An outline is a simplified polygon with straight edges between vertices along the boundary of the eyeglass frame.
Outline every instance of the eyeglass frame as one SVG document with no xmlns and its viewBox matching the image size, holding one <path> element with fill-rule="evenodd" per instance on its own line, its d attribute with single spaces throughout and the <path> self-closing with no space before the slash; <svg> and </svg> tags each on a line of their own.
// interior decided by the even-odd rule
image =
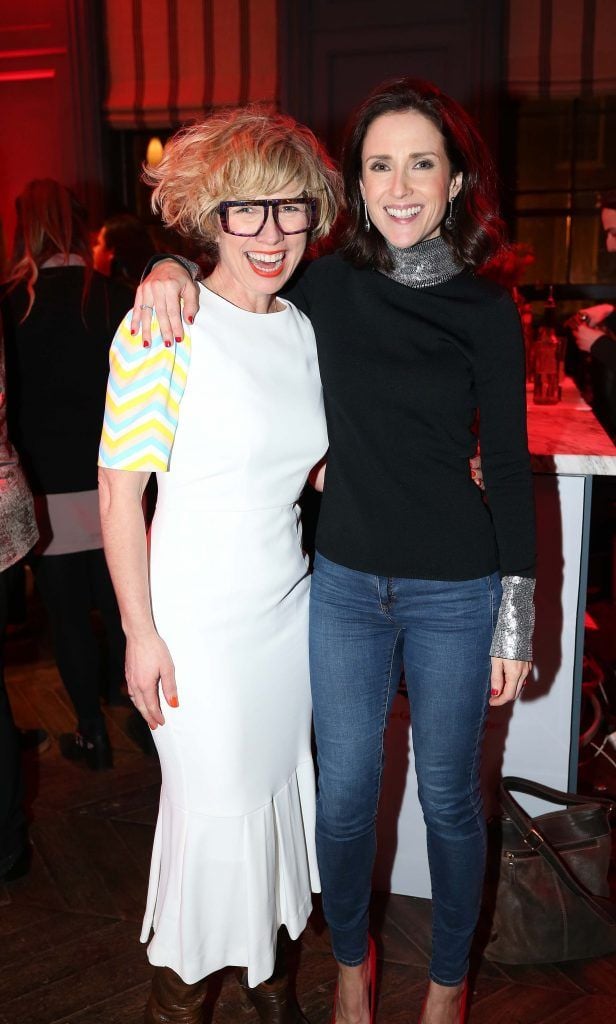
<svg viewBox="0 0 616 1024">
<path fill-rule="evenodd" d="M 271 209 L 274 222 L 283 235 L 292 235 L 311 232 L 316 225 L 318 200 L 312 197 L 300 196 L 295 198 L 231 200 L 221 202 L 218 207 L 218 212 L 223 232 L 240 237 L 255 237 L 264 229 L 268 216 L 268 210 Z M 231 231 L 229 227 L 227 213 L 229 208 L 247 206 L 258 206 L 263 208 L 263 220 L 257 231 L 248 233 L 239 233 Z M 294 231 L 286 231 L 280 226 L 278 218 L 278 208 L 283 204 L 302 203 L 310 208 L 310 219 L 308 224 L 305 228 Z"/>
</svg>

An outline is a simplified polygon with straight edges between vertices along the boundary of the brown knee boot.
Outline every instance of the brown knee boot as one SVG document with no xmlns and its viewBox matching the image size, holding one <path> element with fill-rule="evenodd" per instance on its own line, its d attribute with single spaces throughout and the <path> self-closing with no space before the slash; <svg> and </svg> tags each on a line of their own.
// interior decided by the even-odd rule
<svg viewBox="0 0 616 1024">
<path fill-rule="evenodd" d="M 262 1024 L 309 1024 L 301 1010 L 294 994 L 291 990 L 286 965 L 286 933 L 281 930 L 278 934 L 277 950 L 274 973 L 269 980 L 253 988 L 248 987 L 246 972 L 240 969 L 238 976 L 245 996 L 255 1008 Z"/>
<path fill-rule="evenodd" d="M 155 967 L 151 991 L 145 1011 L 144 1024 L 202 1024 L 203 1005 L 206 997 L 207 987 L 206 979 L 187 985 L 172 969 L 165 967 Z"/>
</svg>

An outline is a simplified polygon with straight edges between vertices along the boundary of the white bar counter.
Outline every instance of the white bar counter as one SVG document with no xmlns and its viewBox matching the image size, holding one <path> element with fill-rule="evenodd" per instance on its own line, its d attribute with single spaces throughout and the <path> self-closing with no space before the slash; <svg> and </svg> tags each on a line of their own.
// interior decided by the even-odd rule
<svg viewBox="0 0 616 1024">
<path fill-rule="evenodd" d="M 562 385 L 562 401 L 555 405 L 535 405 L 532 400 L 532 387 L 527 391 L 527 418 L 530 449 L 534 471 L 539 473 L 597 475 L 616 475 L 616 447 L 597 420 L 571 379 L 565 378 Z"/>
<path fill-rule="evenodd" d="M 487 813 L 498 811 L 495 795 L 501 774 L 520 775 L 559 789 L 575 789 L 577 774 L 579 724 L 592 478 L 596 475 L 616 475 L 616 448 L 571 380 L 563 380 L 561 402 L 553 406 L 535 405 L 528 390 L 528 433 L 535 485 L 537 520 L 537 574 L 534 673 L 520 701 L 489 712 L 484 753 L 484 793 Z M 413 896 L 430 897 L 430 889 L 424 829 L 413 766 L 409 705 L 405 695 L 397 695 L 387 736 L 382 798 L 378 824 L 378 854 L 374 880 L 376 888 Z M 522 801 L 531 813 L 552 808 L 526 798 Z"/>
</svg>

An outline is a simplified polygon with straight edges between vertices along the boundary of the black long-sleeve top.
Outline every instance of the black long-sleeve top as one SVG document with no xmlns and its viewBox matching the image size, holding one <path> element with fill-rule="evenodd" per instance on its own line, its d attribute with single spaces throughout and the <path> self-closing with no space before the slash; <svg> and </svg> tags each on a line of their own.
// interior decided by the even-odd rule
<svg viewBox="0 0 616 1024">
<path fill-rule="evenodd" d="M 498 570 L 504 575 L 533 576 L 535 546 L 532 483 L 526 428 L 524 353 L 518 314 L 508 294 L 493 283 L 464 271 L 444 284 L 421 289 L 409 288 L 371 269 L 356 269 L 338 254 L 313 262 L 288 295 L 310 318 L 316 333 L 330 443 L 325 487 L 315 545 L 324 556 L 347 567 L 380 575 L 450 580 L 475 579 Z M 468 461 L 477 449 L 472 427 L 477 413 L 488 508 L 471 477 Z"/>
<path fill-rule="evenodd" d="M 85 268 L 79 266 L 41 269 L 35 288 L 36 300 L 28 317 L 20 324 L 28 299 L 26 288 L 21 285 L 3 297 L 2 308 L 6 347 L 9 434 L 20 455 L 29 484 L 35 493 L 55 494 L 97 489 L 97 456 L 104 410 L 110 343 L 117 325 L 132 303 L 131 290 L 93 272 L 87 299 L 82 303 Z"/>
</svg>

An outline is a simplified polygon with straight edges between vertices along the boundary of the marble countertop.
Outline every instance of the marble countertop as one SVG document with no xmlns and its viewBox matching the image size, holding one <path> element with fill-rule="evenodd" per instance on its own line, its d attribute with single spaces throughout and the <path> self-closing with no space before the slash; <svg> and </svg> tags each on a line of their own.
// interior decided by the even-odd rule
<svg viewBox="0 0 616 1024">
<path fill-rule="evenodd" d="M 527 388 L 528 432 L 533 471 L 545 473 L 587 474 L 596 475 L 616 475 L 616 447 L 597 420 L 588 404 L 584 400 L 572 379 L 566 378 L 562 384 L 562 399 L 557 405 L 535 405 L 532 400 L 532 385 Z"/>
</svg>

